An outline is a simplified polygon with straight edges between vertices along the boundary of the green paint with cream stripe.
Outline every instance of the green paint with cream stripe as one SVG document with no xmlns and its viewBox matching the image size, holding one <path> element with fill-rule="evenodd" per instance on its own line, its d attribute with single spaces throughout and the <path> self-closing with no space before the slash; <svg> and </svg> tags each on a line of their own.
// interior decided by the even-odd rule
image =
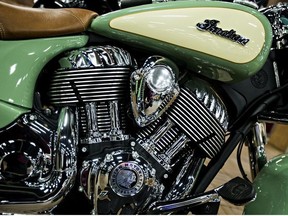
<svg viewBox="0 0 288 216">
<path fill-rule="evenodd" d="M 209 1 L 178 1 L 146 5 L 130 8 L 103 15 L 98 17 L 92 22 L 90 30 L 105 36 L 145 51 L 149 51 L 153 54 L 161 54 L 175 61 L 182 66 L 212 79 L 227 82 L 238 82 L 251 76 L 261 69 L 267 59 L 272 41 L 272 30 L 269 22 L 266 17 L 256 10 L 242 5 L 223 2 Z M 250 40 L 243 45 L 224 37 L 205 31 L 201 31 L 195 26 L 199 23 L 203 23 L 206 20 L 218 20 L 217 27 L 228 33 L 231 29 L 237 34 Z"/>
</svg>

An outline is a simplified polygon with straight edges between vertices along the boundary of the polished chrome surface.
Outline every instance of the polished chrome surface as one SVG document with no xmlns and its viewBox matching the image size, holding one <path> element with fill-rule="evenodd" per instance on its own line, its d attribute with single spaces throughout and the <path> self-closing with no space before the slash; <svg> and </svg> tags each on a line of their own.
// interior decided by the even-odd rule
<svg viewBox="0 0 288 216">
<path fill-rule="evenodd" d="M 273 61 L 273 67 L 275 78 L 276 87 L 280 87 L 281 83 L 280 85 L 280 80 L 278 66 L 276 62 L 277 61 Z"/>
<path fill-rule="evenodd" d="M 185 207 L 190 208 L 209 202 L 219 202 L 220 200 L 219 195 L 216 193 L 210 193 L 212 194 L 207 194 L 196 197 L 188 198 L 183 200 L 179 200 L 169 204 L 154 203 L 155 206 L 154 207 L 152 203 L 151 210 L 153 212 L 171 212 L 179 210 L 179 208 L 183 208 L 184 209 Z"/>
<path fill-rule="evenodd" d="M 156 94 L 165 94 L 169 93 L 172 89 L 175 82 L 175 78 L 170 68 L 165 65 L 154 65 L 150 70 L 147 76 L 147 80 L 146 81 L 149 88 Z"/>
<path fill-rule="evenodd" d="M 111 152 L 107 154 L 102 158 L 98 158 L 93 160 L 83 162 L 81 173 L 81 190 L 83 190 L 89 199 L 93 200 L 94 207 L 92 213 L 95 214 L 106 214 L 125 213 L 125 209 L 133 206 L 135 213 L 138 210 L 143 208 L 155 198 L 161 194 L 163 190 L 163 186 L 159 184 L 159 183 L 155 176 L 155 171 L 148 162 L 137 153 L 129 151 L 119 150 L 113 151 L 111 148 Z M 106 207 L 106 205 L 110 205 L 110 209 Z"/>
<path fill-rule="evenodd" d="M 128 52 L 123 49 L 117 47 L 106 45 L 108 46 L 97 46 L 84 48 L 67 52 L 59 61 L 61 67 L 54 72 L 49 89 L 49 100 L 54 105 L 76 104 L 79 108 L 80 132 L 81 143 L 88 143 L 90 144 L 99 143 L 105 140 L 120 140 L 127 139 L 128 135 L 125 132 L 125 105 L 129 99 L 129 85 L 128 85 L 131 68 L 135 68 L 136 64 Z"/>
<path fill-rule="evenodd" d="M 135 65 L 129 54 L 121 49 L 107 46 L 88 48 L 81 51 L 71 51 L 59 61 L 62 67 L 53 73 L 49 94 L 51 104 L 55 106 L 70 104 L 77 107 L 79 122 L 80 151 L 79 158 L 83 159 L 79 172 L 79 191 L 84 193 L 93 206 L 91 214 L 135 214 L 140 213 L 153 202 L 158 200 L 181 199 L 190 195 L 200 171 L 204 165 L 205 157 L 202 151 L 212 159 L 220 150 L 224 142 L 224 136 L 228 123 L 228 116 L 224 105 L 217 93 L 205 83 L 196 79 L 188 85 L 180 89 L 177 83 L 179 73 L 176 65 L 166 58 L 159 56 L 150 56 L 141 68 L 133 69 Z M 128 101 L 132 107 L 127 106 Z M 175 170 L 175 166 L 181 168 Z"/>
<path fill-rule="evenodd" d="M 143 66 L 132 73 L 130 82 L 131 90 L 131 97 L 132 109 L 136 123 L 141 127 L 148 125 L 154 121 L 162 115 L 165 111 L 173 102 L 176 98 L 179 93 L 179 85 L 178 87 L 176 76 L 178 76 L 178 69 L 176 65 L 168 59 L 160 56 L 151 56 L 145 61 Z"/>
<path fill-rule="evenodd" d="M 56 71 L 51 81 L 51 85 L 49 95 L 53 104 L 66 104 L 88 102 L 99 102 L 103 101 L 112 100 L 123 99 L 127 90 L 127 85 L 126 81 L 130 73 L 130 69 L 127 67 L 117 68 L 91 68 L 75 70 Z"/>
<path fill-rule="evenodd" d="M 144 184 L 145 177 L 144 172 L 139 164 L 134 161 L 129 161 L 127 162 L 123 162 L 119 164 L 115 167 L 111 173 L 110 184 L 113 191 L 120 196 L 125 197 L 129 197 L 133 196 L 139 192 L 143 186 Z M 146 179 L 147 181 L 147 176 Z"/>
<path fill-rule="evenodd" d="M 127 91 L 127 78 L 129 77 L 131 68 L 135 68 L 136 64 L 128 52 L 120 48 L 106 45 L 108 46 L 102 46 L 88 47 L 67 52 L 63 57 L 59 59 L 60 68 L 54 72 L 51 82 L 49 93 L 51 102 L 56 105 L 60 104 L 79 103 L 97 101 L 97 102 L 101 101 L 116 100 L 122 99 Z"/>
<path fill-rule="evenodd" d="M 152 142 L 156 143 L 157 142 L 172 128 L 173 124 L 170 120 L 168 120 L 162 124 L 161 127 L 158 128 L 156 132 L 153 135 L 152 134 L 150 138 Z"/>
<path fill-rule="evenodd" d="M 40 117 L 41 116 L 34 114 L 28 114 L 22 117 L 18 123 L 22 127 L 26 129 L 28 134 L 32 135 L 30 139 L 34 136 L 38 137 L 38 142 L 33 142 L 22 138 L 13 140 L 9 139 L 7 141 L 0 144 L 1 169 L 0 172 L 0 186 L 1 194 L 0 211 L 8 213 L 35 213 L 47 211 L 55 207 L 70 190 L 74 183 L 77 169 L 76 162 L 77 161 L 76 148 L 78 140 L 75 125 L 75 117 L 72 111 L 67 108 L 63 108 L 59 114 L 58 125 L 54 128 L 47 127 L 51 124 Z M 12 192 L 15 187 L 18 189 Z"/>
<path fill-rule="evenodd" d="M 288 4 L 285 2 L 279 2 L 278 4 L 269 6 L 269 7 L 258 10 L 262 13 L 268 18 L 270 22 L 272 27 L 275 45 L 274 49 L 275 48 L 278 49 L 282 49 L 287 48 L 288 44 L 287 42 L 288 42 L 286 38 L 288 33 L 288 27 L 287 22 L 287 18 Z"/>
<path fill-rule="evenodd" d="M 172 160 L 178 156 L 179 151 L 185 149 L 186 145 L 190 140 L 183 134 L 182 134 L 169 118 L 166 121 L 156 127 L 155 130 L 151 130 L 151 134 L 147 138 L 141 131 L 138 135 L 139 137 L 137 140 L 138 144 L 155 160 L 167 171 L 171 171 Z"/>
<path fill-rule="evenodd" d="M 251 162 L 250 164 L 251 168 L 251 173 L 253 180 L 267 162 L 267 158 L 265 148 L 265 146 L 268 142 L 267 132 L 266 128 L 266 124 L 262 122 L 256 122 L 253 128 L 252 129 L 252 136 L 250 141 L 249 150 L 249 154 Z"/>
<path fill-rule="evenodd" d="M 195 77 L 193 79 L 188 82 L 189 88 L 196 96 L 197 99 L 207 107 L 209 111 L 220 124 L 223 128 L 226 132 L 228 127 L 229 122 L 229 118 L 227 110 L 225 104 L 215 90 L 207 83 L 205 81 Z"/>
<path fill-rule="evenodd" d="M 190 140 L 188 139 L 187 139 L 186 135 L 182 134 L 170 147 L 165 153 L 165 157 L 167 154 L 168 158 L 171 158 L 178 154 L 188 142 Z"/>
<path fill-rule="evenodd" d="M 180 169 L 181 169 L 179 173 L 176 178 L 176 179 L 169 192 L 165 197 L 165 200 L 174 200 L 184 198 L 190 195 L 192 189 L 198 176 L 200 171 L 203 167 L 205 159 L 203 158 L 197 157 L 194 152 L 186 157 L 185 161 Z"/>
<path fill-rule="evenodd" d="M 115 141 L 118 140 L 125 140 L 129 138 L 129 136 L 123 132 L 123 128 L 125 128 L 123 117 L 123 113 L 122 108 L 120 112 L 119 107 L 120 106 L 118 101 L 110 101 L 101 105 L 101 103 L 91 102 L 85 104 L 85 111 L 82 116 L 84 116 L 84 122 L 85 126 L 82 126 L 82 130 L 86 132 L 85 138 L 81 138 L 81 143 L 85 143 L 92 144 L 99 143 L 105 140 Z"/>
<path fill-rule="evenodd" d="M 112 141 L 119 140 L 129 139 L 127 138 L 130 136 L 124 134 L 121 128 L 120 115 L 119 105 L 117 101 L 111 101 L 109 105 L 111 106 L 109 107 L 110 111 L 111 127 L 110 131 L 109 135 L 110 135 Z"/>
<path fill-rule="evenodd" d="M 79 109 L 80 115 L 79 113 L 80 119 L 80 135 L 82 143 L 86 142 L 87 143 L 94 143 L 103 141 L 103 139 L 116 140 L 126 139 L 128 135 L 125 133 L 126 129 L 125 114 L 125 106 L 124 102 L 120 101 L 105 101 L 101 102 L 96 102 L 94 106 L 85 106 L 86 108 L 80 106 Z M 113 119 L 116 117 L 115 109 L 112 113 L 111 111 L 111 103 L 115 104 L 112 106 L 117 106 L 117 120 Z M 88 128 L 92 126 L 96 130 L 96 134 L 95 132 L 90 133 Z M 94 119 L 90 119 L 89 114 L 90 112 L 94 112 Z M 119 128 L 117 130 L 113 122 L 117 122 Z M 88 108 L 90 111 L 87 111 Z M 97 129 L 95 128 L 97 125 Z"/>
<path fill-rule="evenodd" d="M 187 88 L 182 88 L 180 94 L 178 98 L 167 112 L 169 119 L 186 134 L 188 139 L 193 143 L 200 146 L 200 148 L 204 150 L 208 157 L 212 158 L 219 152 L 221 148 L 224 143 L 224 138 L 225 130 L 219 122 L 210 111 L 206 108 L 204 104 L 195 97 L 192 91 Z M 228 118 L 228 116 L 220 115 L 220 119 L 224 119 Z M 219 113 L 223 113 L 223 111 L 219 109 Z"/>
<path fill-rule="evenodd" d="M 110 67 L 117 66 L 115 67 L 131 65 L 135 66 L 136 62 L 132 59 L 129 53 L 123 49 L 115 46 L 105 45 L 107 46 L 93 46 L 75 50 L 67 52 L 65 56 L 59 61 L 63 69 L 69 70 L 82 68 L 101 67 Z"/>
<path fill-rule="evenodd" d="M 101 142 L 101 135 L 98 128 L 97 117 L 96 107 L 96 103 L 95 102 L 85 103 L 85 109 L 87 117 L 87 137 L 84 141 L 90 144 L 94 143 Z"/>
</svg>

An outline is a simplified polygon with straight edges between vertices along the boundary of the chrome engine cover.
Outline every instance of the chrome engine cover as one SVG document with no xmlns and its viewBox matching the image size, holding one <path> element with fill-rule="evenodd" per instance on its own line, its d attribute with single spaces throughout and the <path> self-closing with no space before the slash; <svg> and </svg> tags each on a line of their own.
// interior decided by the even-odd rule
<svg viewBox="0 0 288 216">
<path fill-rule="evenodd" d="M 20 118 L 16 123 L 4 131 L 1 131 L 0 142 L 0 198 L 1 196 L 0 209 L 1 213 L 13 213 L 28 214 L 49 211 L 63 200 L 63 198 L 71 189 L 75 181 L 77 170 L 76 161 L 77 163 L 77 151 L 76 147 L 78 143 L 77 130 L 75 118 L 75 114 L 68 108 L 64 106 L 61 110 L 56 121 L 47 121 L 47 119 L 36 113 L 26 114 Z"/>
<path fill-rule="evenodd" d="M 118 150 L 107 153 L 104 158 L 100 157 L 92 160 L 84 161 L 81 171 L 81 188 L 86 194 L 89 199 L 93 200 L 94 204 L 93 214 L 134 214 L 143 211 L 145 207 L 157 197 L 161 195 L 164 188 L 158 181 L 155 175 L 156 171 L 143 157 L 139 156 L 137 152 L 127 149 L 125 150 Z"/>
<path fill-rule="evenodd" d="M 206 157 L 214 158 L 220 150 L 224 142 L 224 135 L 227 129 L 228 121 L 228 115 L 224 104 L 216 92 L 204 81 L 196 77 L 178 86 L 178 67 L 168 59 L 160 56 L 154 56 L 148 57 L 143 66 L 139 68 L 128 52 L 118 47 L 110 46 L 95 46 L 69 52 L 59 60 L 61 67 L 53 73 L 48 93 L 48 103 L 55 107 L 76 106 L 79 114 L 79 152 L 77 156 L 80 162 L 78 171 L 79 179 L 79 191 L 83 192 L 93 206 L 90 213 L 97 214 L 137 214 L 145 212 L 151 203 L 158 200 L 166 200 L 183 198 L 189 194 L 204 163 Z"/>
<path fill-rule="evenodd" d="M 134 117 L 137 124 L 141 127 L 148 125 L 160 117 L 173 102 L 179 94 L 179 87 L 177 82 L 178 72 L 178 67 L 172 62 L 170 60 L 160 56 L 150 56 L 144 63 L 143 67 L 133 72 L 130 79 L 130 83 L 131 105 Z"/>
</svg>

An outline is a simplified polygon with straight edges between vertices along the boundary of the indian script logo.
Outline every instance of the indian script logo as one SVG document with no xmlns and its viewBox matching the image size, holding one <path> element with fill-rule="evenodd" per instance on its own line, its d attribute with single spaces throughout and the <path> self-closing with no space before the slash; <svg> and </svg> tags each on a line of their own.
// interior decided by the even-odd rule
<svg viewBox="0 0 288 216">
<path fill-rule="evenodd" d="M 236 31 L 232 29 L 230 30 L 224 30 L 218 27 L 217 28 L 217 23 L 221 22 L 217 20 L 211 20 L 207 19 L 203 22 L 205 23 L 197 23 L 196 25 L 197 29 L 203 31 L 207 31 L 211 33 L 228 39 L 238 43 L 244 46 L 249 42 L 249 39 L 246 38 L 236 33 Z"/>
</svg>

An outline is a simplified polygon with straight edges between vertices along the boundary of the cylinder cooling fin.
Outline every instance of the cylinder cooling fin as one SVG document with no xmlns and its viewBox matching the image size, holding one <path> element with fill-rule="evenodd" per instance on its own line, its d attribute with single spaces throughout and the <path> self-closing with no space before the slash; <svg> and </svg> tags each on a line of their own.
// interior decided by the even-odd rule
<svg viewBox="0 0 288 216">
<path fill-rule="evenodd" d="M 169 108 L 164 116 L 141 130 L 138 135 L 140 141 L 140 145 L 153 155 L 153 157 L 168 169 L 170 166 L 162 161 L 168 161 L 173 157 L 171 149 L 182 149 L 189 144 L 191 148 L 200 147 L 205 152 L 208 157 L 212 158 L 216 156 L 224 143 L 224 138 L 228 125 L 228 114 L 225 105 L 217 93 L 213 90 L 207 82 L 195 77 L 186 82 L 184 86 L 180 89 L 180 93 L 177 98 Z M 163 154 L 167 149 L 167 154 L 163 155 Z"/>
<path fill-rule="evenodd" d="M 69 52 L 59 60 L 61 67 L 55 71 L 51 81 L 51 85 L 49 91 L 50 99 L 53 104 L 72 104 L 70 103 L 82 104 L 86 102 L 96 101 L 97 102 L 122 99 L 127 91 L 127 78 L 129 77 L 131 68 L 136 64 L 128 52 L 122 49 L 110 46 L 100 47 L 91 47 Z"/>
<path fill-rule="evenodd" d="M 129 53 L 123 49 L 112 46 L 95 46 L 67 52 L 59 61 L 61 67 L 55 71 L 52 77 L 48 92 L 50 104 L 58 106 L 69 105 L 75 105 L 79 108 L 80 134 L 82 142 L 89 143 L 101 142 L 104 138 L 112 140 L 125 138 L 125 130 L 126 126 L 125 121 L 125 110 L 127 110 L 127 102 L 129 99 L 129 87 L 128 82 L 130 75 L 132 69 L 136 67 L 136 63 Z"/>
<path fill-rule="evenodd" d="M 80 130 L 83 138 L 90 139 L 93 135 L 95 140 L 101 141 L 101 137 L 107 137 L 113 131 L 117 133 L 123 134 L 123 131 L 119 132 L 120 128 L 125 131 L 125 117 L 128 106 L 125 105 L 129 99 L 129 90 L 132 97 L 135 92 L 131 87 L 135 81 L 135 76 L 141 71 L 153 71 L 155 66 L 169 69 L 171 74 L 177 76 L 179 72 L 176 65 L 167 59 L 159 57 L 150 57 L 144 64 L 142 68 L 135 70 L 137 64 L 127 51 L 117 47 L 111 46 L 98 46 L 71 51 L 59 60 L 61 67 L 53 74 L 48 94 L 52 105 L 59 105 L 75 104 L 79 107 L 80 119 Z M 145 118 L 156 120 L 160 117 L 160 113 L 167 109 L 166 114 L 174 126 L 167 130 L 168 133 L 175 134 L 179 134 L 183 133 L 187 138 L 205 151 L 210 158 L 214 157 L 220 150 L 224 141 L 224 135 L 227 129 L 228 123 L 228 115 L 224 104 L 218 94 L 211 88 L 209 84 L 199 78 L 193 77 L 182 87 L 177 87 L 177 83 L 173 84 L 176 88 L 171 85 L 171 89 L 177 89 L 177 94 L 174 94 L 174 102 L 166 105 L 165 109 L 156 112 Z M 132 107 L 133 111 L 135 107 L 146 106 L 139 104 L 138 100 L 134 102 L 131 98 Z M 155 94 L 153 98 L 163 98 L 164 93 L 170 97 L 167 92 Z M 136 117 L 139 116 L 143 119 L 142 113 L 147 113 L 138 109 Z M 153 83 L 161 85 L 164 83 L 153 79 Z M 153 76 L 154 79 L 163 79 L 163 76 Z M 147 83 L 149 80 L 149 72 L 145 72 L 147 74 Z M 154 123 L 151 127 L 156 127 Z M 155 85 L 153 89 L 158 88 Z M 151 87 L 149 86 L 142 89 Z"/>
<path fill-rule="evenodd" d="M 182 88 L 179 96 L 168 112 L 168 116 L 171 120 L 175 124 L 190 138 L 193 143 L 200 146 L 200 148 L 204 150 L 211 159 L 219 152 L 221 148 L 224 143 L 224 139 L 225 131 L 219 122 L 207 108 L 204 104 L 199 101 L 189 88 Z"/>
</svg>

